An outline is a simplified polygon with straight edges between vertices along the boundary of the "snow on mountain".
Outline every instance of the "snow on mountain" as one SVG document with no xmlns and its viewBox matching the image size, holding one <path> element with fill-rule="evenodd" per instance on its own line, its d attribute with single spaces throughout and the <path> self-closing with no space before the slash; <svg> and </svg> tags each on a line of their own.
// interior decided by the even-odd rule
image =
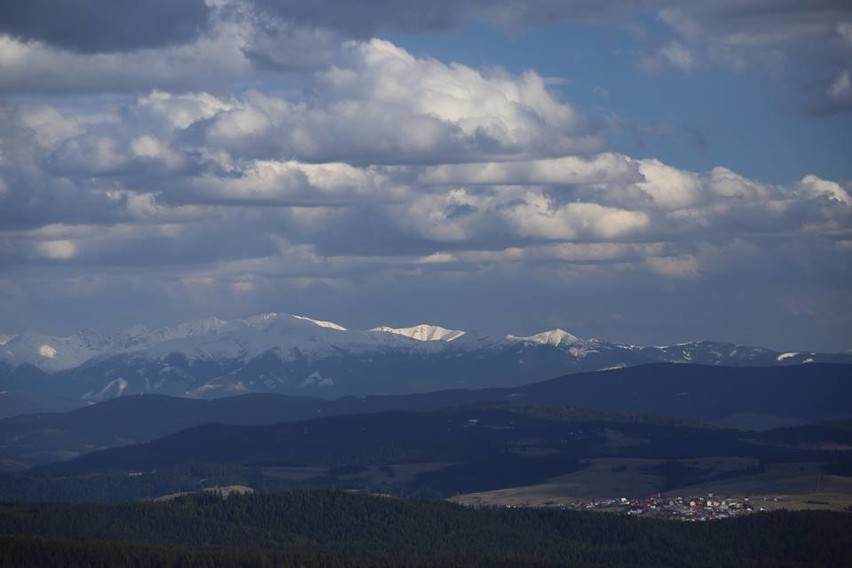
<svg viewBox="0 0 852 568">
<path fill-rule="evenodd" d="M 583 341 L 576 336 L 568 332 L 561 329 L 547 330 L 531 336 L 520 337 L 522 336 L 507 335 L 505 338 L 511 341 L 518 341 L 534 343 L 542 345 L 550 345 L 558 347 L 562 346 L 569 347 L 579 344 Z"/>
<path fill-rule="evenodd" d="M 99 392 L 88 392 L 83 395 L 84 400 L 92 402 L 100 402 L 112 398 L 116 398 L 122 395 L 127 388 L 129 383 L 123 378 L 119 378 L 109 382 Z"/>
<path fill-rule="evenodd" d="M 424 324 L 401 328 L 382 326 L 367 330 L 349 330 L 334 322 L 297 315 L 272 312 L 234 320 L 208 318 L 156 329 L 139 326 L 107 335 L 86 329 L 64 338 L 30 332 L 9 338 L 0 349 L 0 389 L 28 388 L 49 380 L 64 396 L 89 401 L 147 392 L 208 398 L 248 392 L 268 392 L 330 396 L 415 392 L 440 389 L 514 385 L 564 374 L 659 362 L 677 362 L 710 365 L 777 365 L 800 364 L 806 361 L 852 363 L 850 354 L 779 353 L 765 349 L 714 342 L 689 342 L 669 346 L 645 347 L 580 338 L 560 328 L 525 336 L 493 336 Z M 22 377 L 41 377 L 36 383 Z M 27 362 L 38 369 L 27 369 Z"/>
<path fill-rule="evenodd" d="M 103 346 L 102 342 L 94 341 L 91 332 L 85 330 L 67 337 L 54 337 L 36 333 L 26 333 L 15 336 L 0 347 L 0 357 L 8 363 L 14 366 L 26 363 L 33 364 L 46 371 L 56 371 L 77 366 L 99 353 Z"/>
<path fill-rule="evenodd" d="M 389 333 L 398 335 L 421 341 L 441 341 L 450 342 L 464 335 L 465 331 L 447 329 L 440 326 L 425 324 L 420 324 L 415 326 L 404 328 L 394 328 L 386 326 L 381 326 L 371 329 L 372 332 Z"/>
<path fill-rule="evenodd" d="M 309 322 L 314 324 L 320 327 L 331 329 L 339 331 L 347 331 L 347 329 L 335 323 L 321 320 L 317 320 L 303 316 L 297 315 L 291 316 L 296 319 Z"/>
<path fill-rule="evenodd" d="M 17 336 L 13 334 L 4 334 L 0 333 L 0 346 L 4 345 Z"/>
<path fill-rule="evenodd" d="M 184 334 L 152 346 L 144 351 L 148 356 L 163 357 L 172 353 L 182 353 L 191 359 L 249 359 L 268 352 L 274 352 L 281 358 L 321 356 L 339 349 L 359 350 L 372 343 L 365 332 L 349 331 L 335 323 L 301 316 L 271 312 L 213 326 L 211 332 L 188 335 Z"/>
</svg>

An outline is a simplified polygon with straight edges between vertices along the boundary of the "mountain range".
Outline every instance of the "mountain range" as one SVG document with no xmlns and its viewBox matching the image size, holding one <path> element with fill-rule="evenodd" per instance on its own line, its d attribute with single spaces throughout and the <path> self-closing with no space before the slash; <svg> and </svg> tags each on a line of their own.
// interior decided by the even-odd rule
<svg viewBox="0 0 852 568">
<path fill-rule="evenodd" d="M 424 413 L 486 404 L 517 407 L 559 407 L 562 415 L 569 409 L 572 416 L 596 417 L 654 415 L 669 420 L 713 422 L 718 425 L 752 428 L 769 428 L 849 416 L 852 387 L 849 366 L 817 364 L 776 367 L 746 367 L 734 368 L 681 364 L 656 364 L 589 373 L 578 373 L 518 387 L 468 390 L 460 389 L 417 394 L 356 397 L 349 396 L 333 400 L 266 393 L 258 393 L 208 400 L 158 395 L 124 396 L 65 412 L 30 414 L 0 419 L 0 470 L 15 470 L 72 458 L 100 449 L 145 442 L 208 423 L 254 426 L 375 413 L 400 412 Z"/>
<path fill-rule="evenodd" d="M 0 416 L 51 410 L 64 410 L 124 395 L 150 393 L 206 399 L 257 392 L 332 398 L 349 395 L 402 394 L 457 388 L 512 387 L 566 374 L 662 362 L 726 366 L 772 366 L 808 363 L 852 363 L 852 354 L 793 353 L 710 341 L 689 342 L 668 346 L 638 346 L 581 338 L 559 328 L 528 336 L 494 336 L 425 324 L 404 328 L 381 326 L 368 330 L 349 330 L 335 323 L 296 315 L 269 313 L 236 320 L 210 318 L 152 330 L 141 326 L 108 335 L 85 329 L 64 338 L 35 333 L 3 336 L 0 351 Z"/>
</svg>

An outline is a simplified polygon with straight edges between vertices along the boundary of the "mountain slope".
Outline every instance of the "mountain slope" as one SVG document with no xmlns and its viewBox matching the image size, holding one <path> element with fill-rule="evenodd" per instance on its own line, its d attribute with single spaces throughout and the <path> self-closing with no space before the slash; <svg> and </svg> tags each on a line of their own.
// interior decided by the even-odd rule
<svg viewBox="0 0 852 568">
<path fill-rule="evenodd" d="M 440 391 L 423 394 L 353 397 L 330 400 L 269 394 L 255 394 L 209 400 L 201 400 L 150 395 L 122 397 L 66 413 L 23 415 L 0 420 L 0 460 L 7 460 L 10 468 L 42 464 L 105 448 L 151 440 L 187 428 L 211 422 L 241 425 L 260 425 L 322 417 L 388 411 L 430 411 L 486 402 L 539 406 L 566 406 L 594 408 L 607 412 L 669 416 L 691 420 L 722 421 L 741 414 L 760 415 L 767 426 L 810 421 L 851 414 L 852 402 L 852 367 L 814 364 L 789 367 L 753 368 L 726 368 L 691 365 L 656 364 L 591 373 L 576 374 L 516 388 Z"/>
<path fill-rule="evenodd" d="M 211 318 L 155 330 L 138 327 L 109 336 L 85 330 L 63 339 L 36 334 L 22 334 L 7 341 L 0 349 L 0 417 L 15 414 L 24 399 L 45 409 L 63 408 L 56 399 L 94 402 L 132 394 L 150 393 L 201 398 L 213 398 L 255 392 L 334 398 L 346 395 L 403 394 L 457 388 L 512 387 L 560 375 L 661 362 L 730 366 L 782 366 L 806 363 L 852 363 L 852 354 L 780 353 L 765 349 L 713 342 L 696 342 L 660 347 L 641 347 L 580 338 L 560 328 L 529 336 L 494 337 L 424 324 L 408 328 L 379 327 L 368 331 L 348 330 L 336 323 L 299 316 L 271 313 L 233 321 Z"/>
</svg>

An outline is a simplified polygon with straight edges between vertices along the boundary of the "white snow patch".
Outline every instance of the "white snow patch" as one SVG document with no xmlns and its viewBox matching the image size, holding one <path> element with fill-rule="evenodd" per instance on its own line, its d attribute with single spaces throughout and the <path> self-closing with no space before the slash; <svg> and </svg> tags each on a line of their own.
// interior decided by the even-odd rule
<svg viewBox="0 0 852 568">
<path fill-rule="evenodd" d="M 507 335 L 506 339 L 512 341 L 517 341 L 541 344 L 542 345 L 565 346 L 569 346 L 581 343 L 582 340 L 576 336 L 562 329 L 555 329 L 546 331 L 530 336 L 522 336 Z"/>
<path fill-rule="evenodd" d="M 12 334 L 0 334 L 0 346 L 4 345 L 16 337 L 16 335 Z"/>
<path fill-rule="evenodd" d="M 339 325 L 333 322 L 313 319 L 303 316 L 297 315 L 293 315 L 292 317 L 299 320 L 306 321 L 323 328 L 336 330 L 341 331 L 346 331 L 346 328 Z"/>
<path fill-rule="evenodd" d="M 57 354 L 57 350 L 53 347 L 47 344 L 42 344 L 38 349 L 39 356 L 50 359 L 54 359 Z"/>
<path fill-rule="evenodd" d="M 267 313 L 259 314 L 245 318 L 242 321 L 250 325 L 256 326 L 265 324 L 275 319 L 277 319 L 278 315 L 276 312 L 269 312 Z"/>
<path fill-rule="evenodd" d="M 798 352 L 787 352 L 781 354 L 777 356 L 776 361 L 780 362 L 798 355 Z"/>
<path fill-rule="evenodd" d="M 121 396 L 128 386 L 128 382 L 123 378 L 118 378 L 108 383 L 98 393 L 89 392 L 85 394 L 83 398 L 86 400 L 95 401 L 101 401 Z"/>
<path fill-rule="evenodd" d="M 415 326 L 404 328 L 394 328 L 387 326 L 381 326 L 368 330 L 374 332 L 389 333 L 403 336 L 420 341 L 443 341 L 450 342 L 464 335 L 465 331 L 447 329 L 439 326 L 428 324 L 420 324 Z"/>
<path fill-rule="evenodd" d="M 334 382 L 331 377 L 324 377 L 317 371 L 313 371 L 301 384 L 301 386 L 318 386 L 322 387 L 333 386 Z"/>
</svg>

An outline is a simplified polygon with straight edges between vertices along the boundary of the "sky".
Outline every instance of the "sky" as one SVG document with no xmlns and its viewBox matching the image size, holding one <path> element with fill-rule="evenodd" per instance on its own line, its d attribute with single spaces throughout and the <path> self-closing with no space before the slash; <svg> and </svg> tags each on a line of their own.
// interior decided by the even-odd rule
<svg viewBox="0 0 852 568">
<path fill-rule="evenodd" d="M 108 331 L 142 324 L 155 327 L 208 316 L 231 318 L 271 311 L 302 314 L 358 329 L 428 323 L 490 333 L 526 334 L 559 327 L 583 336 L 648 345 L 708 339 L 795 350 L 852 350 L 852 4 L 845 0 L 650 0 L 581 2 L 577 0 L 63 0 L 0 3 L 0 332 L 68 334 L 85 327 Z"/>
</svg>

